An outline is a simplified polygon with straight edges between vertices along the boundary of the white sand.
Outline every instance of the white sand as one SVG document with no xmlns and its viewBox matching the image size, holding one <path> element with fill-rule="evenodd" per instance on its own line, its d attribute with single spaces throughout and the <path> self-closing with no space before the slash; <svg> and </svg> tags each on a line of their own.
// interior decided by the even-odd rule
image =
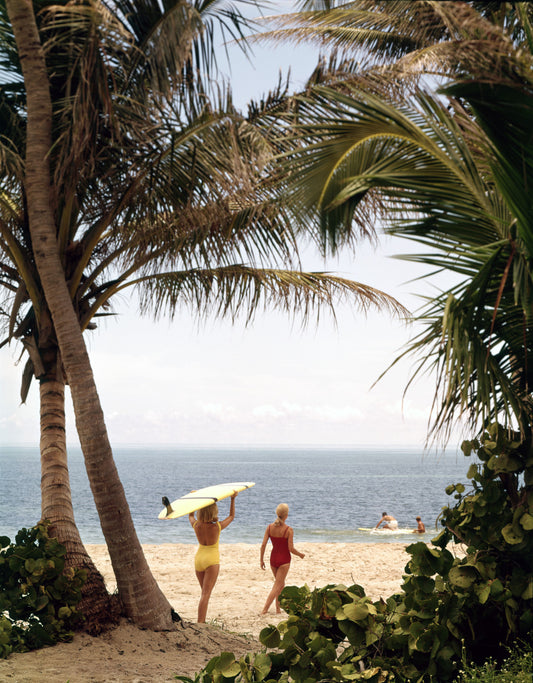
<svg viewBox="0 0 533 683">
<path fill-rule="evenodd" d="M 273 610 L 266 616 L 259 615 L 273 582 L 271 570 L 261 571 L 259 564 L 259 545 L 221 543 L 221 569 L 209 606 L 206 625 L 195 624 L 200 590 L 194 571 L 193 561 L 196 545 L 183 544 L 144 545 L 144 551 L 155 578 L 171 604 L 186 623 L 175 632 L 161 633 L 142 631 L 125 621 L 116 629 L 97 638 L 78 633 L 72 642 L 34 652 L 13 655 L 7 660 L 0 660 L 0 682 L 35 683 L 43 681 L 54 683 L 158 683 L 175 680 L 175 674 L 190 675 L 202 668 L 210 658 L 225 650 L 240 654 L 261 649 L 256 640 L 261 629 L 269 623 L 276 623 L 285 617 L 276 615 Z M 410 556 L 404 550 L 408 544 L 422 539 L 415 537 L 400 543 L 360 544 L 356 543 L 298 543 L 296 538 L 296 547 L 306 555 L 304 559 L 293 557 L 287 581 L 288 585 L 307 585 L 311 588 L 334 584 L 361 584 L 371 598 L 388 597 L 400 589 L 404 568 Z M 88 545 L 87 550 L 102 573 L 111 592 L 115 589 L 114 578 L 106 546 Z"/>
<path fill-rule="evenodd" d="M 409 558 L 404 548 L 416 538 L 404 544 L 295 543 L 297 549 L 306 554 L 304 560 L 293 556 L 287 582 L 292 585 L 322 586 L 333 583 L 348 585 L 359 583 L 373 599 L 390 595 L 400 589 L 402 573 Z M 267 570 L 261 570 L 259 563 L 259 544 L 222 544 L 220 574 L 209 604 L 207 619 L 232 631 L 257 635 L 265 624 L 265 617 L 259 616 L 273 582 L 273 576 L 268 566 L 269 546 L 266 554 Z M 193 568 L 193 560 L 197 546 L 186 544 L 143 545 L 147 560 L 161 588 L 176 611 L 187 621 L 196 621 L 200 590 Z M 102 571 L 110 589 L 114 589 L 111 567 L 105 546 L 88 546 L 88 550 L 98 567 Z M 271 607 L 270 622 L 277 618 Z"/>
</svg>

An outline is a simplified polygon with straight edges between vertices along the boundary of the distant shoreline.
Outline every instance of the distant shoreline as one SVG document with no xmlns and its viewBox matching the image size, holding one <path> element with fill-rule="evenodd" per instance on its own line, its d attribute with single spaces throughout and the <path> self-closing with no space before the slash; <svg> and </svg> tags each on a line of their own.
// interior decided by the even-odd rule
<svg viewBox="0 0 533 683">
<path fill-rule="evenodd" d="M 155 450 L 160 448 L 183 449 L 214 449 L 219 450 L 230 449 L 260 449 L 264 448 L 281 449 L 301 448 L 312 449 L 354 449 L 358 450 L 365 449 L 373 450 L 380 449 L 392 449 L 396 450 L 411 449 L 430 452 L 421 443 L 381 444 L 377 443 L 367 444 L 325 443 L 321 444 L 313 443 L 232 443 L 219 444 L 213 443 L 155 443 L 151 441 L 146 443 L 130 442 L 116 443 L 112 445 L 112 450 L 126 448 Z M 34 448 L 39 449 L 39 444 L 32 442 L 13 442 L 11 443 L 3 443 L 0 448 Z M 66 448 L 81 451 L 80 443 L 68 443 Z"/>
</svg>

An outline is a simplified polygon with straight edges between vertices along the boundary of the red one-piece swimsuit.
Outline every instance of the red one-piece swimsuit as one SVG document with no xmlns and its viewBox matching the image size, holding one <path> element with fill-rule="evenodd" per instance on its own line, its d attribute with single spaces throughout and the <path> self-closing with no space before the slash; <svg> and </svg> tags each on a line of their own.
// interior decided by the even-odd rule
<svg viewBox="0 0 533 683">
<path fill-rule="evenodd" d="M 291 559 L 291 555 L 289 551 L 287 533 L 288 534 L 290 527 L 287 526 L 287 529 L 282 537 L 276 537 L 271 535 L 270 530 L 270 524 L 269 527 L 269 537 L 273 546 L 270 557 L 270 565 L 276 569 L 282 565 L 290 563 Z"/>
</svg>

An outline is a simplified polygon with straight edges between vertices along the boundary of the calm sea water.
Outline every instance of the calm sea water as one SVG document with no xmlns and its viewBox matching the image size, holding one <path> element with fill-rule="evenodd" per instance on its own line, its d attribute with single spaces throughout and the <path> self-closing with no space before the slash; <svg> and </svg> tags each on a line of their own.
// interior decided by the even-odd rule
<svg viewBox="0 0 533 683">
<path fill-rule="evenodd" d="M 389 542 L 410 539 L 405 535 L 388 533 L 380 534 L 359 531 L 359 527 L 374 527 L 384 509 L 397 518 L 401 527 L 415 528 L 415 516 L 420 515 L 426 524 L 429 539 L 443 506 L 454 503 L 444 492 L 448 484 L 466 481 L 469 460 L 454 452 L 437 455 L 406 448 L 290 447 L 121 447 L 115 449 L 114 455 L 140 541 L 144 543 L 196 543 L 195 538 L 186 517 L 166 522 L 157 519 L 163 494 L 173 500 L 193 489 L 219 483 L 235 481 L 255 481 L 255 487 L 238 495 L 236 502 L 236 520 L 223 532 L 223 542 L 259 543 L 278 503 L 285 502 L 290 506 L 289 523 L 295 529 L 295 541 L 338 542 Z M 13 539 L 17 529 L 34 525 L 40 517 L 40 466 L 38 449 L 30 447 L 0 447 L 0 533 Z M 78 449 L 71 449 L 69 466 L 76 521 L 84 543 L 104 543 L 103 537 L 89 487 L 81 453 Z M 221 517 L 226 516 L 230 500 L 219 503 Z"/>
</svg>

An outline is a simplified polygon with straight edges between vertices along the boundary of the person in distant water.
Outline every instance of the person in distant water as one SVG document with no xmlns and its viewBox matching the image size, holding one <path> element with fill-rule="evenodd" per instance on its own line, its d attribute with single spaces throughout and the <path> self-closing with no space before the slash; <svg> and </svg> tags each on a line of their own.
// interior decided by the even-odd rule
<svg viewBox="0 0 533 683">
<path fill-rule="evenodd" d="M 290 567 L 291 553 L 301 558 L 305 557 L 304 553 L 299 552 L 293 545 L 293 529 L 285 523 L 290 509 L 287 504 L 283 503 L 277 506 L 276 511 L 277 519 L 267 526 L 260 551 L 260 568 L 265 571 L 264 555 L 269 538 L 273 546 L 270 557 L 270 565 L 274 578 L 274 585 L 267 598 L 261 614 L 265 615 L 275 599 L 276 613 L 281 613 L 278 597 L 285 585 L 285 581 Z"/>
<path fill-rule="evenodd" d="M 201 595 L 198 607 L 198 623 L 205 623 L 209 599 L 218 577 L 220 565 L 219 540 L 221 530 L 225 529 L 235 519 L 235 500 L 237 491 L 231 497 L 229 515 L 222 522 L 218 522 L 218 506 L 214 503 L 197 511 L 199 519 L 195 519 L 195 513 L 189 514 L 189 520 L 195 532 L 199 545 L 195 558 L 195 570 L 201 589 Z"/>
<path fill-rule="evenodd" d="M 381 519 L 375 527 L 377 529 L 383 522 L 383 528 L 390 530 L 398 530 L 398 523 L 396 519 L 392 515 L 388 515 L 387 512 L 383 512 Z"/>
<path fill-rule="evenodd" d="M 420 516 L 416 516 L 417 525 L 417 529 L 414 530 L 413 533 L 425 533 L 426 529 L 424 524 L 422 521 Z"/>
</svg>

